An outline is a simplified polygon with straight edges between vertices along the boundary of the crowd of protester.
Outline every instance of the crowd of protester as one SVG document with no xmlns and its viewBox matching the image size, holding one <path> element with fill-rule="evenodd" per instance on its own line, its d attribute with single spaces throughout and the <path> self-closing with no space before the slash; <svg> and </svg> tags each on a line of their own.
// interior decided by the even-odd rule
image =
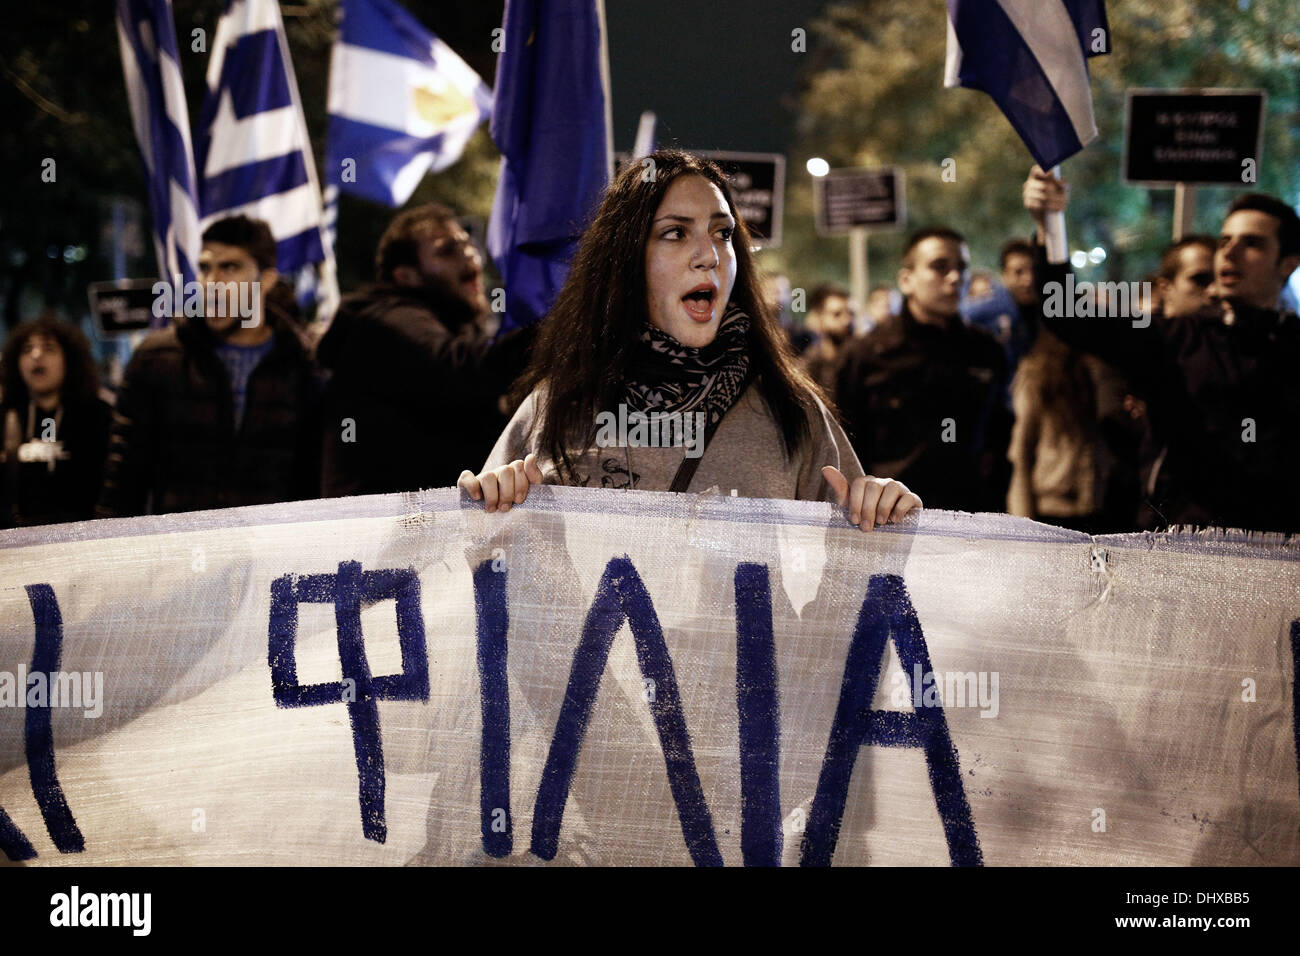
<svg viewBox="0 0 1300 956">
<path fill-rule="evenodd" d="M 1065 185 L 1036 169 L 1024 185 L 1028 235 L 1005 243 L 998 275 L 972 272 L 964 236 L 947 225 L 919 230 L 905 244 L 895 286 L 876 286 L 857 316 L 846 289 L 828 284 L 809 290 L 805 320 L 784 339 L 761 300 L 779 295 L 744 253 L 736 287 L 676 289 L 677 277 L 696 276 L 688 222 L 698 205 L 704 230 L 735 213 L 725 181 L 685 154 L 664 155 L 678 184 L 664 183 L 648 204 L 612 186 L 553 314 L 541 325 L 494 337 L 481 257 L 451 210 L 432 204 L 399 213 L 378 243 L 374 284 L 345 297 L 323 336 L 308 330 L 275 266 L 276 244 L 266 223 L 240 216 L 214 223 L 203 235 L 200 281 L 260 284 L 251 316 L 213 308 L 149 334 L 134 351 L 112 403 L 105 401 L 85 336 L 50 312 L 18 326 L 7 336 L 0 373 L 0 526 L 20 526 L 449 486 L 458 481 L 479 498 L 485 476 L 510 476 L 524 490 L 550 466 L 523 455 L 550 449 L 556 467 L 566 461 L 567 416 L 680 388 L 687 367 L 710 415 L 707 450 L 742 458 L 748 493 L 862 502 L 861 481 L 882 481 L 873 494 L 907 511 L 914 491 L 927 507 L 1015 514 L 1097 534 L 1192 525 L 1300 533 L 1300 378 L 1300 319 L 1278 306 L 1286 281 L 1300 263 L 1300 220 L 1287 204 L 1262 194 L 1243 194 L 1228 208 L 1219 237 L 1195 236 L 1169 246 L 1150 280 L 1151 298 L 1115 314 L 1046 307 L 1045 290 L 1066 282 L 1069 265 L 1047 261 L 1044 217 L 1068 206 Z M 582 482 L 615 487 L 690 488 L 695 467 L 646 453 L 637 462 L 596 454 Z M 657 209 L 681 206 L 678 233 L 658 235 Z M 806 463 L 787 453 L 811 427 L 815 451 Z M 620 225 L 627 209 L 638 209 L 637 238 Z M 706 241 L 730 248 L 736 223 Z M 528 444 L 521 429 L 542 434 L 547 445 Z M 715 331 L 692 343 L 706 318 Z"/>
<path fill-rule="evenodd" d="M 909 237 L 897 281 L 903 304 L 897 313 L 847 343 L 821 335 L 804 355 L 810 371 L 835 367 L 834 397 L 864 468 L 875 475 L 899 477 L 934 507 L 1007 512 L 1093 533 L 1137 531 L 1177 526 L 1210 526 L 1300 533 L 1300 505 L 1294 492 L 1300 457 L 1300 320 L 1279 305 L 1289 277 L 1300 264 L 1300 222 L 1294 209 L 1272 196 L 1246 193 L 1231 204 L 1218 237 L 1192 236 L 1171 245 L 1128 303 L 1093 302 L 1087 309 L 1045 308 L 1044 289 L 1067 289 L 1068 263 L 1049 263 L 1045 251 L 1044 216 L 1066 208 L 1068 191 L 1060 181 L 1036 168 L 1024 185 L 1024 203 L 1037 228 L 1033 237 L 1010 240 L 1001 251 L 1001 290 L 991 286 L 961 294 L 970 266 L 961 234 L 941 226 Z M 816 332 L 822 317 L 809 315 Z"/>
</svg>

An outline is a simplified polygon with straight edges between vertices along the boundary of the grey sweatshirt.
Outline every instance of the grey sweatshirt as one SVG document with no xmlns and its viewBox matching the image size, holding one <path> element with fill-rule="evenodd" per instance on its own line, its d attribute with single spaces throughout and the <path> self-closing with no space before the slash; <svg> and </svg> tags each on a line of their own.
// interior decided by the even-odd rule
<svg viewBox="0 0 1300 956">
<path fill-rule="evenodd" d="M 776 499 L 835 502 L 835 495 L 820 471 L 825 464 L 838 468 L 850 482 L 865 474 L 845 434 L 821 401 L 809 419 L 811 437 L 790 460 L 784 457 L 780 427 L 770 413 L 755 381 L 723 419 L 703 455 L 687 491 L 695 493 L 717 489 L 721 494 Z M 577 485 L 594 487 L 623 488 L 628 486 L 629 463 L 635 490 L 667 491 L 686 454 L 680 447 L 594 447 L 576 461 Z M 561 484 L 554 463 L 538 449 L 539 407 L 543 398 L 536 389 L 518 409 L 495 445 L 482 470 L 499 467 L 536 451 L 545 484 Z"/>
</svg>

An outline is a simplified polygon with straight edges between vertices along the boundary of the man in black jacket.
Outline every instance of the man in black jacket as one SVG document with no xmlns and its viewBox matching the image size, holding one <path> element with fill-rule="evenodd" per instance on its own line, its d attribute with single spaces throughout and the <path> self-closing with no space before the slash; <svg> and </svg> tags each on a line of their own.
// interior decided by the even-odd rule
<svg viewBox="0 0 1300 956">
<path fill-rule="evenodd" d="M 963 236 L 948 228 L 932 228 L 913 234 L 906 244 L 898 280 L 904 299 L 902 312 L 883 321 L 867 335 L 847 344 L 836 378 L 836 401 L 845 417 L 850 439 L 867 473 L 900 480 L 922 497 L 928 507 L 972 511 L 1003 511 L 1010 470 L 1005 458 L 1011 423 L 1004 404 L 1006 357 L 995 339 L 984 330 L 965 325 L 957 312 L 969 257 Z"/>
<path fill-rule="evenodd" d="M 481 467 L 508 420 L 498 402 L 523 368 L 523 350 L 533 331 L 512 334 L 494 346 L 479 321 L 488 309 L 479 254 L 448 208 L 432 203 L 397 215 L 381 238 L 376 258 L 377 285 L 345 298 L 316 352 L 321 365 L 333 371 L 324 402 L 322 492 L 326 497 L 406 491 L 454 485 L 462 469 Z"/>
<path fill-rule="evenodd" d="M 1044 322 L 1061 338 L 1112 363 L 1143 389 L 1153 428 L 1167 442 L 1164 457 L 1148 484 L 1150 504 L 1166 525 L 1199 525 L 1300 533 L 1300 496 L 1296 493 L 1300 461 L 1300 319 L 1277 309 L 1280 294 L 1290 274 L 1300 265 L 1300 219 L 1287 204 L 1264 194 L 1245 194 L 1234 201 L 1223 224 L 1214 258 L 1215 281 L 1209 306 L 1188 316 L 1079 316 L 1074 308 L 1044 314 Z M 1036 168 L 1024 186 L 1024 203 L 1039 224 L 1037 271 L 1040 288 L 1066 283 L 1067 265 L 1047 263 L 1042 247 L 1042 223 L 1047 212 L 1066 208 L 1065 185 Z"/>
<path fill-rule="evenodd" d="M 240 216 L 215 222 L 204 234 L 198 272 L 203 282 L 202 314 L 175 318 L 170 328 L 149 334 L 131 356 L 116 404 L 98 516 L 107 517 L 212 509 L 317 497 L 319 484 L 319 380 L 287 316 L 263 296 L 277 281 L 275 241 L 266 223 Z M 174 302 L 199 300 L 176 291 Z"/>
</svg>

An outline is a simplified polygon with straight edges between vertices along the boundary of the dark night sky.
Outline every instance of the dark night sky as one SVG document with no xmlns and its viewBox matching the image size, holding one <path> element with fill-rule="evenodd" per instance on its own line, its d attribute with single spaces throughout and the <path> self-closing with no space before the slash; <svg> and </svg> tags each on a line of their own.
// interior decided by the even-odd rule
<svg viewBox="0 0 1300 956">
<path fill-rule="evenodd" d="M 798 26 L 807 31 L 827 0 L 606 0 L 615 146 L 618 150 L 631 148 L 641 110 L 652 109 L 659 117 L 659 145 L 750 151 L 783 151 L 793 134 L 792 102 L 797 95 L 800 74 L 813 54 L 791 52 L 791 31 Z M 457 50 L 491 85 L 496 56 L 489 51 L 491 29 L 501 24 L 504 4 L 499 0 L 400 0 L 417 18 Z"/>
<path fill-rule="evenodd" d="M 788 107 L 798 88 L 799 74 L 809 54 L 791 52 L 791 31 L 798 26 L 808 31 L 826 0 L 660 0 L 651 4 L 634 0 L 606 0 L 613 106 L 615 148 L 628 149 L 632 145 L 640 112 L 649 108 L 658 114 L 658 143 L 689 148 L 784 152 L 793 134 L 793 114 Z"/>
</svg>

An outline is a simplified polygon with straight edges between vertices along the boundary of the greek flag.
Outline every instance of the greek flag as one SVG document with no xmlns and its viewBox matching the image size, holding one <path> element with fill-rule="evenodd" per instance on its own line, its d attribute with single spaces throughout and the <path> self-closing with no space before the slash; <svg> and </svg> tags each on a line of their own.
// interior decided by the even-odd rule
<svg viewBox="0 0 1300 956">
<path fill-rule="evenodd" d="M 240 213 L 267 222 L 277 241 L 278 269 L 289 277 L 308 264 L 332 260 L 332 246 L 324 235 L 322 203 L 312 154 L 277 0 L 231 0 L 217 27 L 207 73 L 207 92 L 200 122 L 198 161 L 202 182 L 200 194 L 203 225 Z"/>
<path fill-rule="evenodd" d="M 948 36 L 945 87 L 962 86 L 988 92 L 1008 118 L 1041 168 L 1049 169 L 1078 151 L 1097 136 L 1086 59 L 1110 51 L 1110 38 L 1103 0 L 948 0 Z"/>
<path fill-rule="evenodd" d="M 491 90 L 453 50 L 426 29 L 402 7 L 389 0 L 342 0 L 340 32 L 332 51 L 328 104 L 330 118 L 326 183 L 345 192 L 392 206 L 404 205 L 427 171 L 439 171 L 458 161 L 471 135 L 491 112 Z"/>
<path fill-rule="evenodd" d="M 188 111 L 181 74 L 170 0 L 117 0 L 118 37 L 133 125 L 145 167 L 150 208 L 154 226 L 154 240 L 160 276 L 170 279 L 179 273 L 187 282 L 194 279 L 200 241 L 195 185 L 195 167 L 189 129 Z"/>
<path fill-rule="evenodd" d="M 539 321 L 549 309 L 565 279 L 573 251 L 613 172 L 613 158 L 606 34 L 603 0 L 569 0 L 547 4 L 537 0 L 507 0 L 504 16 L 504 49 L 497 65 L 491 133 L 502 154 L 502 167 L 488 232 L 488 247 L 507 289 L 505 329 Z"/>
</svg>

